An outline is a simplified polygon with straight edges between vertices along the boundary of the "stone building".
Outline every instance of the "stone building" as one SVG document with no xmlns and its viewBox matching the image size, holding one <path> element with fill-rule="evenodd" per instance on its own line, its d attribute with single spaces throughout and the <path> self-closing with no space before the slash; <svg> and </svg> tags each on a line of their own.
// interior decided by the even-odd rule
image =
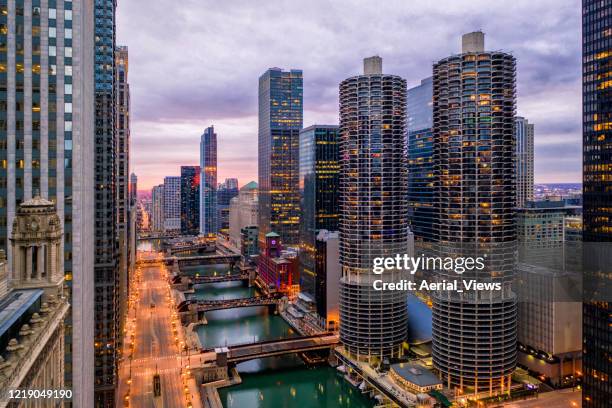
<svg viewBox="0 0 612 408">
<path fill-rule="evenodd" d="M 64 320 L 68 315 L 69 305 L 64 293 L 64 272 L 61 266 L 62 243 L 63 237 L 61 223 L 54 204 L 47 200 L 37 197 L 20 204 L 13 223 L 10 243 L 13 255 L 10 269 L 4 251 L 0 249 L 0 393 L 11 389 L 64 390 Z M 0 401 L 0 407 L 8 406 L 9 401 Z M 16 406 L 25 406 L 27 400 Z"/>
</svg>

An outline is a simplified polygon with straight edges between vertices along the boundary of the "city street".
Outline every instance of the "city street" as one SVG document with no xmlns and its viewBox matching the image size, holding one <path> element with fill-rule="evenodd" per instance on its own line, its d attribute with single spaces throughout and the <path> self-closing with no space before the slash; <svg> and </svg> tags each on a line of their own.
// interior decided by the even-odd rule
<svg viewBox="0 0 612 408">
<path fill-rule="evenodd" d="M 187 380 L 187 361 L 180 358 L 178 345 L 183 341 L 180 331 L 173 333 L 173 310 L 170 298 L 165 266 L 161 263 L 140 268 L 131 283 L 130 298 L 130 307 L 124 345 L 124 357 L 119 370 L 119 399 L 124 400 L 124 406 L 135 407 L 199 407 L 198 394 L 193 380 Z M 154 377 L 156 373 L 160 375 L 161 396 L 154 397 Z M 176 328 L 181 324 L 176 319 Z"/>
</svg>

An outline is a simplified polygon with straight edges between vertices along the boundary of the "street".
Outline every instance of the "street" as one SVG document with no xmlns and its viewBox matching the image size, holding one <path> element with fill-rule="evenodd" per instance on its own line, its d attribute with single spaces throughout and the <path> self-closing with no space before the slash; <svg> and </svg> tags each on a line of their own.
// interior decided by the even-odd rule
<svg viewBox="0 0 612 408">
<path fill-rule="evenodd" d="M 119 393 L 118 400 L 124 400 L 124 406 L 135 407 L 200 407 L 195 381 L 188 378 L 187 360 L 180 358 L 179 347 L 183 341 L 179 322 L 176 318 L 173 326 L 173 308 L 168 285 L 165 266 L 160 263 L 148 265 L 137 270 L 136 275 L 130 282 L 130 295 L 128 317 L 124 345 L 124 357 L 119 369 Z M 161 396 L 154 397 L 153 383 L 156 372 L 160 376 Z M 174 333 L 173 327 L 180 329 Z"/>
</svg>

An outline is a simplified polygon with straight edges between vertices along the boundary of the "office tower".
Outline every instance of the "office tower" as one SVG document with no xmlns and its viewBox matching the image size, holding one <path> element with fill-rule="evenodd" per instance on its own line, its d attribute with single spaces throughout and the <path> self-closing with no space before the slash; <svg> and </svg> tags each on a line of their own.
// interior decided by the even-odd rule
<svg viewBox="0 0 612 408">
<path fill-rule="evenodd" d="M 217 208 L 216 204 L 217 198 L 217 135 L 214 131 L 214 127 L 212 126 L 207 128 L 201 136 L 200 147 L 200 164 L 199 209 L 199 231 L 201 235 L 217 234 Z"/>
<path fill-rule="evenodd" d="M 93 342 L 94 278 L 93 274 L 94 230 L 93 223 L 94 133 L 93 55 L 94 47 L 93 2 L 86 0 L 51 3 L 25 3 L 20 1 L 0 2 L 0 51 L 0 82 L 4 89 L 0 96 L 0 170 L 0 249 L 6 250 L 10 266 L 13 254 L 8 244 L 14 219 L 20 204 L 38 195 L 54 202 L 65 234 L 61 249 L 60 266 L 65 275 L 71 309 L 67 320 L 65 385 L 74 391 L 73 402 L 76 406 L 91 406 L 93 402 L 94 365 Z"/>
<path fill-rule="evenodd" d="M 487 257 L 484 270 L 462 274 L 461 278 L 500 283 L 502 289 L 498 291 L 470 291 L 462 293 L 445 291 L 433 291 L 433 362 L 446 386 L 465 390 L 470 388 L 488 392 L 509 391 L 511 376 L 516 364 L 516 296 L 511 290 L 516 254 L 515 192 L 514 188 L 515 154 L 514 132 L 516 103 L 515 80 L 516 59 L 508 53 L 484 51 L 484 33 L 476 32 L 463 35 L 463 52 L 443 59 L 433 65 L 433 137 L 437 247 L 440 257 Z M 437 279 L 458 277 L 454 272 L 436 271 Z"/>
<path fill-rule="evenodd" d="M 217 198 L 216 202 L 217 206 L 217 231 L 224 236 L 229 237 L 230 221 L 230 206 L 231 200 L 239 194 L 238 181 L 236 178 L 229 178 L 224 181 L 225 182 L 220 184 L 217 190 Z"/>
<path fill-rule="evenodd" d="M 238 195 L 230 200 L 229 221 L 229 233 L 230 245 L 237 249 L 241 249 L 241 230 L 246 227 L 251 226 L 257 226 L 259 205 L 258 202 L 258 192 L 257 183 L 253 181 L 240 188 Z"/>
<path fill-rule="evenodd" d="M 411 230 L 417 243 L 432 241 L 434 237 L 434 229 L 433 222 L 434 218 L 433 157 L 433 136 L 432 132 L 433 120 L 433 86 L 432 77 L 421 80 L 420 85 L 408 89 L 407 104 L 407 121 L 408 137 L 407 146 L 408 168 L 408 213 Z"/>
<path fill-rule="evenodd" d="M 303 79 L 301 70 L 282 71 L 278 68 L 270 68 L 259 79 L 259 119 L 258 142 L 259 209 L 259 241 L 263 245 L 267 233 L 274 232 L 280 234 L 284 246 L 293 246 L 298 244 L 299 234 L 299 176 L 298 169 L 299 135 L 303 121 Z"/>
<path fill-rule="evenodd" d="M 382 58 L 372 57 L 364 59 L 364 74 L 348 78 L 340 84 L 340 164 L 339 201 L 340 263 L 343 271 L 340 286 L 340 339 L 348 352 L 372 363 L 381 358 L 401 355 L 401 344 L 407 336 L 407 319 L 406 294 L 400 291 L 374 291 L 372 278 L 394 281 L 400 280 L 403 275 L 400 271 L 391 270 L 380 276 L 372 274 L 373 258 L 408 253 L 407 191 L 406 130 L 406 81 L 398 76 L 382 74 Z"/>
<path fill-rule="evenodd" d="M 611 286 L 610 267 L 612 263 L 610 245 L 612 238 L 612 144 L 612 100 L 610 76 L 612 69 L 612 52 L 609 47 L 612 36 L 612 22 L 609 17 L 612 12 L 611 1 L 582 0 L 583 78 L 583 242 L 585 266 L 585 301 L 583 307 L 583 364 L 584 368 L 583 389 L 583 406 L 589 408 L 607 407 L 612 399 L 612 363 L 610 348 L 612 341 L 612 300 L 609 295 Z"/>
<path fill-rule="evenodd" d="M 181 177 L 177 176 L 168 176 L 164 178 L 164 200 L 163 204 L 164 216 L 164 226 L 163 230 L 166 232 L 179 232 L 181 228 Z"/>
<path fill-rule="evenodd" d="M 255 256 L 259 253 L 258 238 L 258 227 L 254 225 L 244 227 L 240 231 L 240 240 L 239 249 L 242 256 L 248 261 L 251 256 Z"/>
<path fill-rule="evenodd" d="M 115 53 L 116 81 L 116 117 L 115 121 L 116 127 L 116 189 L 117 211 L 117 228 L 119 252 L 119 294 L 118 298 L 119 308 L 118 314 L 120 318 L 119 333 L 123 332 L 128 301 L 129 277 L 132 272 L 136 254 L 135 241 L 135 229 L 130 219 L 133 213 L 129 195 L 130 123 L 129 119 L 130 105 L 130 99 L 128 79 L 128 48 L 124 46 L 118 46 Z M 121 342 L 118 347 L 121 351 Z"/>
<path fill-rule="evenodd" d="M 300 243 L 299 264 L 301 292 L 318 304 L 317 293 L 317 286 L 325 287 L 321 281 L 325 279 L 321 271 L 317 271 L 317 251 L 316 238 L 320 230 L 338 231 L 338 216 L 339 156 L 339 127 L 331 125 L 314 125 L 301 130 L 299 140 L 299 166 L 301 201 Z"/>
<path fill-rule="evenodd" d="M 116 0 L 95 1 L 95 136 L 96 148 L 94 152 L 95 160 L 95 238 L 96 245 L 94 270 L 96 292 L 95 303 L 95 406 L 100 407 L 115 406 L 115 398 L 116 378 L 119 337 L 119 271 L 117 238 L 116 143 L 116 128 L 115 37 L 115 16 Z"/>
<path fill-rule="evenodd" d="M 534 197 L 534 125 L 529 123 L 524 117 L 516 117 L 515 129 L 516 135 L 516 177 L 517 207 L 520 208 L 524 206 L 526 202 L 533 201 Z"/>
<path fill-rule="evenodd" d="M 199 200 L 200 196 L 199 192 L 200 186 L 200 166 L 181 166 L 181 188 L 180 192 L 181 204 L 181 210 L 180 214 L 181 222 L 181 233 L 185 235 L 198 235 L 200 230 L 199 225 L 200 218 L 199 213 Z"/>
<path fill-rule="evenodd" d="M 137 177 L 135 173 L 131 173 L 130 178 L 130 186 L 129 191 L 130 197 L 130 201 L 132 205 L 135 205 L 138 200 L 137 191 Z"/>
<path fill-rule="evenodd" d="M 164 224 L 164 185 L 153 186 L 152 193 L 152 223 L 151 230 L 154 232 L 163 232 Z"/>
</svg>

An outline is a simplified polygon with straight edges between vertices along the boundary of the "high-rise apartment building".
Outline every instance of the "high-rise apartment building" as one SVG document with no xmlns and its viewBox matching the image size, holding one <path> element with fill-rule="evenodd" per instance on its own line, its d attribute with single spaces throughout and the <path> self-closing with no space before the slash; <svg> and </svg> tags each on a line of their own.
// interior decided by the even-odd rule
<svg viewBox="0 0 612 408">
<path fill-rule="evenodd" d="M 65 234 L 61 246 L 60 268 L 65 275 L 71 309 L 67 320 L 66 351 L 65 386 L 73 390 L 73 403 L 77 406 L 93 406 L 94 364 L 93 336 L 94 284 L 93 267 L 94 245 L 94 203 L 93 198 L 94 162 L 94 90 L 93 86 L 94 58 L 94 9 L 92 0 L 81 0 L 50 2 L 12 0 L 0 2 L 0 55 L 0 166 L 0 249 L 7 251 L 9 266 L 14 256 L 8 244 L 14 219 L 19 205 L 37 195 L 54 202 Z"/>
<path fill-rule="evenodd" d="M 317 236 L 320 230 L 338 231 L 338 201 L 339 195 L 338 191 L 340 166 L 339 161 L 339 127 L 331 125 L 314 125 L 304 129 L 300 133 L 299 167 L 300 177 L 301 207 L 299 267 L 300 277 L 300 290 L 316 303 L 317 294 L 325 293 L 322 289 L 317 290 L 317 286 L 324 288 L 325 277 L 316 268 L 324 264 L 317 263 Z"/>
<path fill-rule="evenodd" d="M 200 146 L 200 171 L 199 204 L 200 208 L 199 213 L 200 218 L 199 223 L 199 231 L 201 235 L 217 234 L 217 136 L 212 125 L 204 131 L 201 137 Z"/>
<path fill-rule="evenodd" d="M 299 236 L 299 220 L 300 216 L 298 155 L 299 151 L 299 135 L 303 122 L 303 79 L 301 70 L 284 71 L 278 68 L 270 68 L 259 79 L 259 98 L 258 163 L 259 187 L 259 238 L 263 249 L 266 233 L 275 232 L 280 235 L 284 246 L 293 246 L 298 244 Z"/>
<path fill-rule="evenodd" d="M 179 232 L 181 228 L 181 176 L 168 176 L 164 178 L 164 200 L 163 204 L 164 216 L 164 232 Z"/>
<path fill-rule="evenodd" d="M 502 289 L 498 291 L 433 292 L 433 363 L 446 385 L 464 390 L 468 387 L 490 392 L 508 391 L 517 359 L 516 342 L 517 316 L 516 296 L 511 290 L 516 254 L 515 192 L 514 188 L 515 156 L 514 130 L 516 105 L 515 78 L 516 60 L 511 54 L 485 51 L 483 32 L 464 34 L 462 53 L 442 59 L 433 65 L 433 139 L 436 217 L 435 222 L 437 245 L 440 257 L 485 257 L 489 260 L 482 271 L 462 274 L 462 279 L 474 278 L 480 281 L 501 283 Z M 438 279 L 458 277 L 455 273 L 439 271 Z"/>
<path fill-rule="evenodd" d="M 95 90 L 95 189 L 94 193 L 95 209 L 95 263 L 94 267 L 96 292 L 95 301 L 95 407 L 110 407 L 115 405 L 115 395 L 119 338 L 119 262 L 117 238 L 116 141 L 116 113 L 115 48 L 115 18 L 116 0 L 95 0 L 95 68 L 94 72 Z"/>
<path fill-rule="evenodd" d="M 432 78 L 430 77 L 422 80 L 419 86 L 408 89 L 407 106 L 407 120 L 408 138 L 407 145 L 408 167 L 408 210 L 410 226 L 415 238 L 415 242 L 432 241 L 434 237 L 434 228 L 433 224 L 434 214 L 433 139 L 432 129 L 433 123 L 433 85 Z"/>
<path fill-rule="evenodd" d="M 163 232 L 164 224 L 164 185 L 153 186 L 152 193 L 152 201 L 151 224 L 151 231 L 159 233 Z"/>
<path fill-rule="evenodd" d="M 515 126 L 516 138 L 516 177 L 517 207 L 520 208 L 524 206 L 526 202 L 534 200 L 534 125 L 529 123 L 524 117 L 517 117 Z"/>
<path fill-rule="evenodd" d="M 240 249 L 242 240 L 241 231 L 244 227 L 257 226 L 259 205 L 258 202 L 258 192 L 257 183 L 253 181 L 240 188 L 238 195 L 230 200 L 229 215 L 229 235 L 230 243 L 235 249 Z"/>
<path fill-rule="evenodd" d="M 198 235 L 200 230 L 199 225 L 200 218 L 199 213 L 200 209 L 199 202 L 200 196 L 199 192 L 200 188 L 200 166 L 181 166 L 181 188 L 180 192 L 181 206 L 180 216 L 181 220 L 181 233 L 187 235 Z"/>
<path fill-rule="evenodd" d="M 406 81 L 398 76 L 382 74 L 382 58 L 373 57 L 364 59 L 364 74 L 345 79 L 339 86 L 340 96 L 340 212 L 339 225 L 341 277 L 340 286 L 340 338 L 347 352 L 359 358 L 373 362 L 382 358 L 401 355 L 401 345 L 407 334 L 407 295 L 400 291 L 376 291 L 373 287 L 373 278 L 399 282 L 403 275 L 400 271 L 390 270 L 381 276 L 372 274 L 373 258 L 408 253 L 409 231 L 407 215 L 406 107 Z"/>
<path fill-rule="evenodd" d="M 216 202 L 217 206 L 217 232 L 229 238 L 230 220 L 230 206 L 231 200 L 239 194 L 238 181 L 236 178 L 227 178 L 224 182 L 219 185 L 217 191 L 217 198 Z"/>
<path fill-rule="evenodd" d="M 612 283 L 610 277 L 612 230 L 612 138 L 612 46 L 612 1 L 582 0 L 583 82 L 583 239 L 585 276 L 584 280 L 585 288 L 583 310 L 583 406 L 587 408 L 607 407 L 612 399 L 612 362 L 610 346 L 612 342 L 612 300 L 610 296 Z"/>
</svg>

